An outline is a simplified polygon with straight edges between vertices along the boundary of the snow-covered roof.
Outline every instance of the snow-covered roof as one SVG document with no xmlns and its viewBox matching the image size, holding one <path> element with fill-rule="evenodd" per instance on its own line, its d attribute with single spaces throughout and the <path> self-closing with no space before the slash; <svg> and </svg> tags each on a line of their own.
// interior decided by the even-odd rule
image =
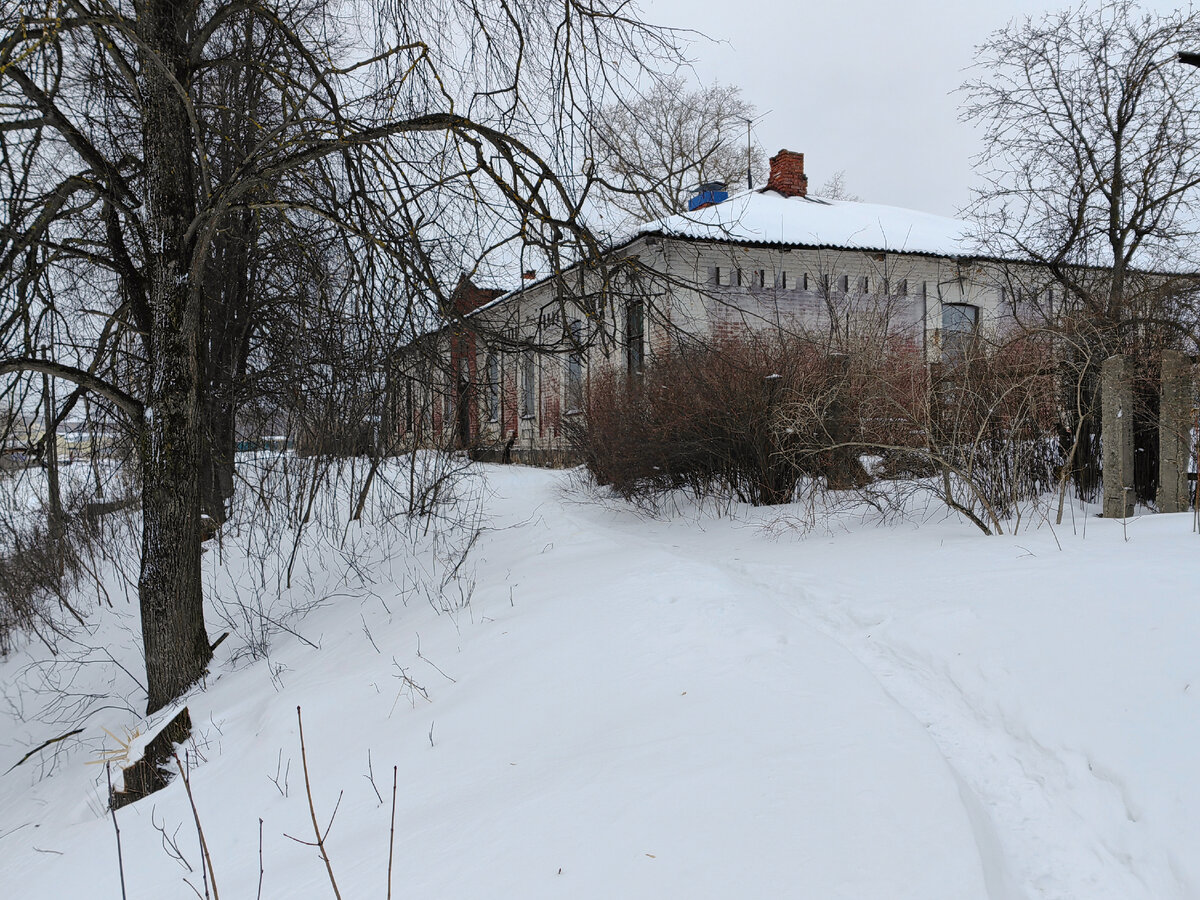
<svg viewBox="0 0 1200 900">
<path fill-rule="evenodd" d="M 747 191 L 716 205 L 639 225 L 632 236 L 659 234 L 675 237 L 726 242 L 835 248 L 918 253 L 952 257 L 973 256 L 967 223 L 957 219 L 887 205 L 806 197 L 786 197 L 773 191 Z"/>
<path fill-rule="evenodd" d="M 973 257 L 967 224 L 961 220 L 887 205 L 809 197 L 785 197 L 773 191 L 752 190 L 733 196 L 721 204 L 640 224 L 617 236 L 610 245 L 620 247 L 640 237 L 654 235 L 734 243 L 781 245 L 917 253 L 949 257 Z M 470 313 L 474 315 L 497 306 L 550 278 L 541 269 L 538 279 L 500 296 Z"/>
</svg>

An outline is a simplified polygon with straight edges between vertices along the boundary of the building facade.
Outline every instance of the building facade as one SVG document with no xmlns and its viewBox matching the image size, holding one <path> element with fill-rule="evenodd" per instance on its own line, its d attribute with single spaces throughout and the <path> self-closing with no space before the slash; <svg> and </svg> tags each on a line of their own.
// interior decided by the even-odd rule
<svg viewBox="0 0 1200 900">
<path fill-rule="evenodd" d="M 504 293 L 481 291 L 463 281 L 456 293 L 456 321 L 423 339 L 422 352 L 402 353 L 392 385 L 392 429 L 405 443 L 474 449 L 483 457 L 556 464 L 569 458 L 566 434 L 582 413 L 589 384 L 601 371 L 616 370 L 636 378 L 654 358 L 682 342 L 730 339 L 751 334 L 801 336 L 837 353 L 866 332 L 903 343 L 934 365 L 966 341 L 1001 333 L 1020 318 L 1022 306 L 1048 288 L 1038 284 L 1038 271 L 973 254 L 966 225 L 959 220 L 880 205 L 808 196 L 803 155 L 783 150 L 772 159 L 768 185 L 638 227 L 605 253 L 605 264 L 547 273 L 523 272 L 520 287 Z"/>
</svg>

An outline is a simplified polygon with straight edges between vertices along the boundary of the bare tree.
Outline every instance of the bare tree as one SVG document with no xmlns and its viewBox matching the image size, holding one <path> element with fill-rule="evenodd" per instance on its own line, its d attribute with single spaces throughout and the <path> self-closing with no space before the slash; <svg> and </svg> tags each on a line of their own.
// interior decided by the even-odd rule
<svg viewBox="0 0 1200 900">
<path fill-rule="evenodd" d="M 202 461 L 216 443 L 228 449 L 225 407 L 235 406 L 248 368 L 290 358 L 293 368 L 273 378 L 303 392 L 305 368 L 336 363 L 293 356 L 313 342 L 291 339 L 297 330 L 353 320 L 376 347 L 444 311 L 466 248 L 477 256 L 513 239 L 575 261 L 597 258 L 600 245 L 579 215 L 595 171 L 574 182 L 557 174 L 582 162 L 580 123 L 602 106 L 630 59 L 650 60 L 668 49 L 660 37 L 608 3 L 551 5 L 543 0 L 457 0 L 431 8 L 386 3 L 371 13 L 329 0 L 202 0 L 37 0 L 0 12 L 0 193 L 9 199 L 0 228 L 0 374 L 28 386 L 34 372 L 71 385 L 122 419 L 140 451 L 142 545 L 139 589 L 150 711 L 163 707 L 201 677 L 210 658 L 200 578 Z M 479 234 L 505 236 L 480 247 Z"/>
<path fill-rule="evenodd" d="M 814 192 L 816 196 L 826 199 L 856 202 L 862 202 L 862 197 L 852 193 L 846 184 L 844 170 L 838 170 Z"/>
<path fill-rule="evenodd" d="M 686 210 L 686 202 L 700 183 L 723 182 L 732 189 L 747 183 L 747 176 L 759 176 L 764 169 L 764 155 L 757 143 L 747 144 L 748 126 L 755 118 L 755 106 L 741 96 L 740 88 L 715 83 L 692 91 L 681 78 L 666 78 L 633 102 L 612 104 L 598 122 L 595 131 L 596 152 L 606 184 L 605 196 L 624 213 L 642 222 Z"/>
<path fill-rule="evenodd" d="M 1188 9 L 1161 15 L 1144 11 L 1133 0 L 1111 0 L 1098 7 L 1085 6 L 1017 21 L 993 34 L 977 51 L 977 77 L 964 84 L 964 118 L 982 128 L 986 143 L 977 163 L 985 181 L 970 208 L 979 225 L 979 248 L 989 256 L 1039 264 L 1036 269 L 1019 263 L 1009 267 L 1006 290 L 1015 321 L 1028 328 L 1052 330 L 1061 336 L 1056 351 L 1062 389 L 1059 430 L 1063 449 L 1082 496 L 1093 495 L 1099 459 L 1098 365 L 1113 352 L 1138 354 L 1151 375 L 1158 350 L 1197 336 L 1193 294 L 1197 252 L 1196 205 L 1200 183 L 1200 80 L 1175 60 L 1177 51 L 1200 44 L 1200 15 Z M 1152 499 L 1152 472 L 1138 479 L 1139 495 Z M 1155 391 L 1144 392 L 1146 415 L 1154 414 Z M 1149 440 L 1156 430 L 1141 428 Z M 1156 451 L 1138 455 L 1155 460 Z"/>
</svg>

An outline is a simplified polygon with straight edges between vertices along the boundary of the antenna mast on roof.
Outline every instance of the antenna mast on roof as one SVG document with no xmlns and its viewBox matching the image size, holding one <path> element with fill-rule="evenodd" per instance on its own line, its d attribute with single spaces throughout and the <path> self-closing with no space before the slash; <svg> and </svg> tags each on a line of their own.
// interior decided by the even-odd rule
<svg viewBox="0 0 1200 900">
<path fill-rule="evenodd" d="M 752 125 L 756 124 L 773 111 L 769 110 L 755 117 L 737 117 L 746 123 L 747 131 L 747 190 L 753 190 L 752 173 L 752 160 L 751 129 Z"/>
</svg>

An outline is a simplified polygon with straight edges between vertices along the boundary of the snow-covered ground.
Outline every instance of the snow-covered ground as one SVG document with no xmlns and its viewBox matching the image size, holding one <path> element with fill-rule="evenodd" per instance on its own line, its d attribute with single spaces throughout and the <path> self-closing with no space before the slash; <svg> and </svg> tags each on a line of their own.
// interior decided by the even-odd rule
<svg viewBox="0 0 1200 900">
<path fill-rule="evenodd" d="M 330 601 L 274 637 L 268 658 L 251 658 L 244 639 L 222 643 L 206 686 L 185 698 L 196 726 L 191 782 L 221 897 L 253 897 L 260 893 L 273 899 L 334 896 L 312 836 L 295 712 L 301 706 L 316 813 L 323 829 L 341 798 L 326 844 L 342 897 L 386 897 L 393 766 L 398 767 L 392 895 L 431 898 L 991 898 L 1200 898 L 1200 543 L 1188 515 L 1148 516 L 1123 524 L 1075 514 L 1066 525 L 993 538 L 941 514 L 884 526 L 843 514 L 812 530 L 793 526 L 788 508 L 650 517 L 617 502 L 595 500 L 571 473 L 487 466 L 487 524 L 456 584 L 435 598 L 412 588 L 421 560 L 379 558 L 367 590 L 327 592 Z M 114 825 L 104 810 L 104 767 L 89 764 L 133 729 L 152 730 L 118 702 L 88 718 L 84 734 L 0 775 L 0 897 L 119 897 Z M 193 897 L 185 878 L 203 892 L 196 832 L 182 782 L 117 813 L 129 898 Z M 32 716 L 40 701 L 16 696 L 18 674 L 49 654 L 34 643 L 0 665 L 0 771 L 58 731 Z M 135 609 L 115 591 L 103 648 L 138 677 Z M 71 694 L 120 692 L 123 675 L 102 660 L 72 669 Z M 305 561 L 309 576 L 337 567 L 338 553 L 313 550 Z M 234 590 L 209 553 L 216 600 Z M 192 871 L 174 859 L 156 825 L 175 841 Z"/>
</svg>

